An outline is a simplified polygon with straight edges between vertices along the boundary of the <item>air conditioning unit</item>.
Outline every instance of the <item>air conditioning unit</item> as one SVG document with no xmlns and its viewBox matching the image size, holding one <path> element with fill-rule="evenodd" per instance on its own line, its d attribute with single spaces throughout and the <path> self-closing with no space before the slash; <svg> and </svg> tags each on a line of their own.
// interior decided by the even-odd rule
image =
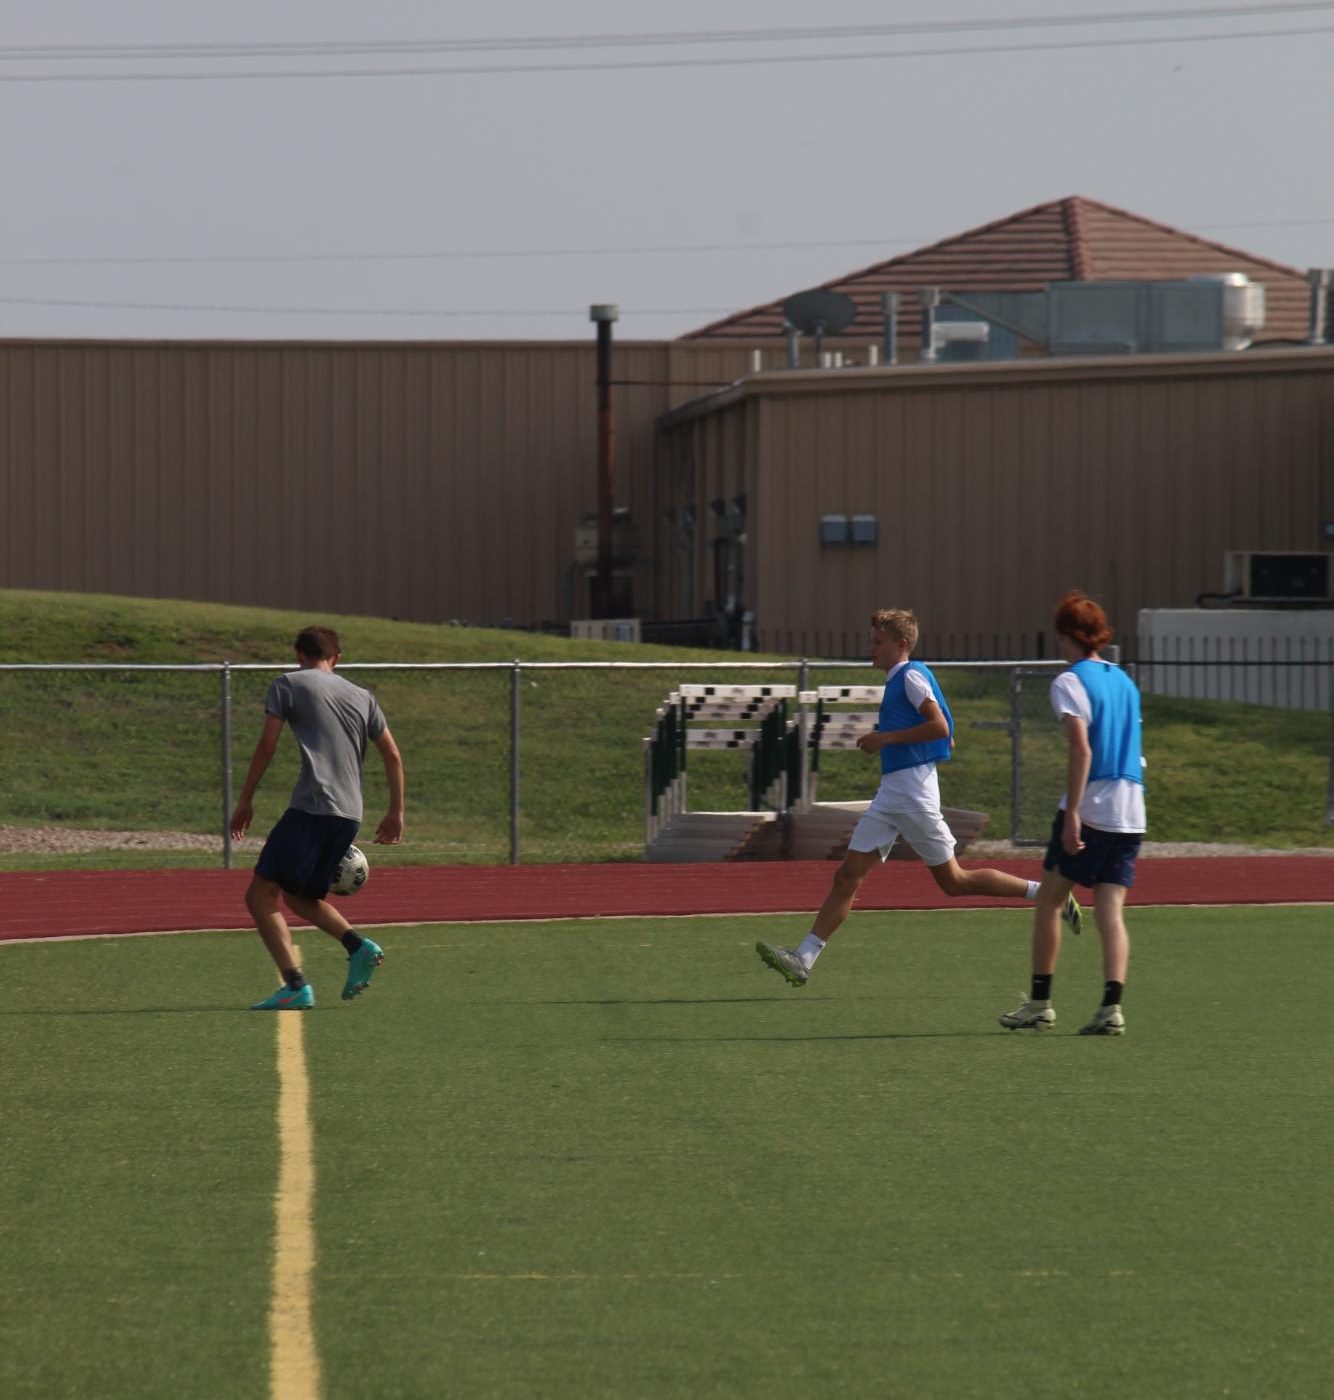
<svg viewBox="0 0 1334 1400">
<path fill-rule="evenodd" d="M 1244 601 L 1282 603 L 1334 601 L 1334 573 L 1331 569 L 1331 552 L 1312 553 L 1291 551 L 1272 552 L 1228 551 L 1225 556 L 1224 592 Z"/>
<path fill-rule="evenodd" d="M 570 624 L 572 639 L 580 639 L 634 643 L 641 642 L 641 629 L 640 618 L 625 619 L 594 619 L 572 620 Z"/>
</svg>

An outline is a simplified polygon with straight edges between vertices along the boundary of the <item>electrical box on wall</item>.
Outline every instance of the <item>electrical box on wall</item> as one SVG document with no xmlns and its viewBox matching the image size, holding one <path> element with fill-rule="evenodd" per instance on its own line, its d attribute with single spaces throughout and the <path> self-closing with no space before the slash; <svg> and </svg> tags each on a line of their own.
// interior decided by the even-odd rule
<svg viewBox="0 0 1334 1400">
<path fill-rule="evenodd" d="M 820 541 L 822 545 L 834 546 L 845 545 L 850 541 L 850 523 L 847 515 L 839 514 L 825 514 L 820 518 Z"/>
<path fill-rule="evenodd" d="M 868 513 L 858 513 L 850 516 L 842 514 L 825 514 L 820 517 L 820 541 L 822 546 L 874 546 L 878 540 L 878 524 L 876 515 Z"/>
</svg>

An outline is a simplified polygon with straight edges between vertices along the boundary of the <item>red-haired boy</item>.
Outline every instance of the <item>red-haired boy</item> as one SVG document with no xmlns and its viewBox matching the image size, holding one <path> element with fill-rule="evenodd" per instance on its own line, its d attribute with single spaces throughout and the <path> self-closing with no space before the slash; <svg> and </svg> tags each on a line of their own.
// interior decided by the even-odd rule
<svg viewBox="0 0 1334 1400">
<path fill-rule="evenodd" d="M 1032 950 L 1031 997 L 999 1020 L 1003 1027 L 1045 1029 L 1055 1024 L 1050 991 L 1061 942 L 1059 911 L 1076 883 L 1093 888 L 1095 918 L 1101 939 L 1105 985 L 1102 1004 L 1079 1034 L 1116 1036 L 1124 1033 L 1123 999 L 1129 948 L 1123 913 L 1126 890 L 1133 885 L 1135 864 L 1146 828 L 1139 693 L 1127 673 L 1098 654 L 1114 634 L 1100 605 L 1075 589 L 1060 600 L 1053 617 L 1061 653 L 1070 666 L 1051 682 L 1051 704 L 1067 740 L 1067 787 L 1054 820 L 1035 911 Z"/>
</svg>

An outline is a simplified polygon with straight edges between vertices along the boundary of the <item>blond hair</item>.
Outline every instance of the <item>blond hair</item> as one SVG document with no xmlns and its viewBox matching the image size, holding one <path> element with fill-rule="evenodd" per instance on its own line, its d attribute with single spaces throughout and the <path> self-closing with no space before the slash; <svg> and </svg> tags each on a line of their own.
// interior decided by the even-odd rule
<svg viewBox="0 0 1334 1400">
<path fill-rule="evenodd" d="M 907 609 L 879 609 L 872 614 L 871 627 L 875 630 L 881 631 L 902 642 L 910 654 L 914 649 L 918 640 L 919 628 L 914 612 Z"/>
</svg>

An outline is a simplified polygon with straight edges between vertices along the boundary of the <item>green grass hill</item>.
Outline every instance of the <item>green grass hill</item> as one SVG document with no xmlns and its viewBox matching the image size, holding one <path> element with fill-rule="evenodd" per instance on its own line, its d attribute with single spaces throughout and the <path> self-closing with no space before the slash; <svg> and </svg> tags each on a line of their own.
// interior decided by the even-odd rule
<svg viewBox="0 0 1334 1400">
<path fill-rule="evenodd" d="M 639 859 L 643 850 L 643 739 L 666 692 L 683 681 L 794 681 L 792 659 L 573 640 L 534 634 L 185 602 L 0 590 L 0 663 L 263 664 L 267 670 L 232 672 L 232 768 L 238 789 L 260 727 L 265 686 L 291 659 L 291 642 L 300 625 L 318 619 L 340 630 L 348 676 L 376 691 L 406 758 L 409 802 L 408 835 L 402 848 L 376 850 L 376 863 L 503 862 L 510 854 L 510 667 L 509 662 L 660 661 L 676 663 L 673 671 L 524 670 L 520 672 L 520 852 L 524 861 Z M 224 823 L 219 673 L 103 671 L 0 671 L 0 704 L 9 719 L 0 738 L 0 826 L 219 834 Z M 1238 704 L 1145 698 L 1151 840 L 1242 842 L 1277 848 L 1334 847 L 1334 830 L 1324 822 L 1331 742 L 1329 716 Z M 941 672 L 959 733 L 955 760 L 941 772 L 945 803 L 988 811 L 992 837 L 1010 835 L 1010 736 L 978 725 L 1009 718 L 1008 676 L 978 669 Z M 1025 746 L 1025 833 L 1041 828 L 1063 785 L 1059 740 L 1040 684 L 1032 690 Z M 221 836 L 212 849 L 42 854 L 0 852 L 0 867 L 218 864 Z M 744 807 L 745 757 L 735 752 L 691 756 L 691 808 Z M 841 754 L 822 764 L 820 796 L 830 801 L 869 797 L 877 780 L 874 766 L 858 754 Z M 261 836 L 283 810 L 295 771 L 294 747 L 287 742 L 258 794 L 256 830 Z M 383 804 L 383 779 L 373 752 L 367 762 L 367 826 L 373 828 Z M 468 663 L 476 669 L 453 671 L 355 670 L 357 663 Z M 810 683 L 871 683 L 871 672 L 811 669 Z M 701 662 L 773 661 L 773 671 L 702 671 Z"/>
</svg>

